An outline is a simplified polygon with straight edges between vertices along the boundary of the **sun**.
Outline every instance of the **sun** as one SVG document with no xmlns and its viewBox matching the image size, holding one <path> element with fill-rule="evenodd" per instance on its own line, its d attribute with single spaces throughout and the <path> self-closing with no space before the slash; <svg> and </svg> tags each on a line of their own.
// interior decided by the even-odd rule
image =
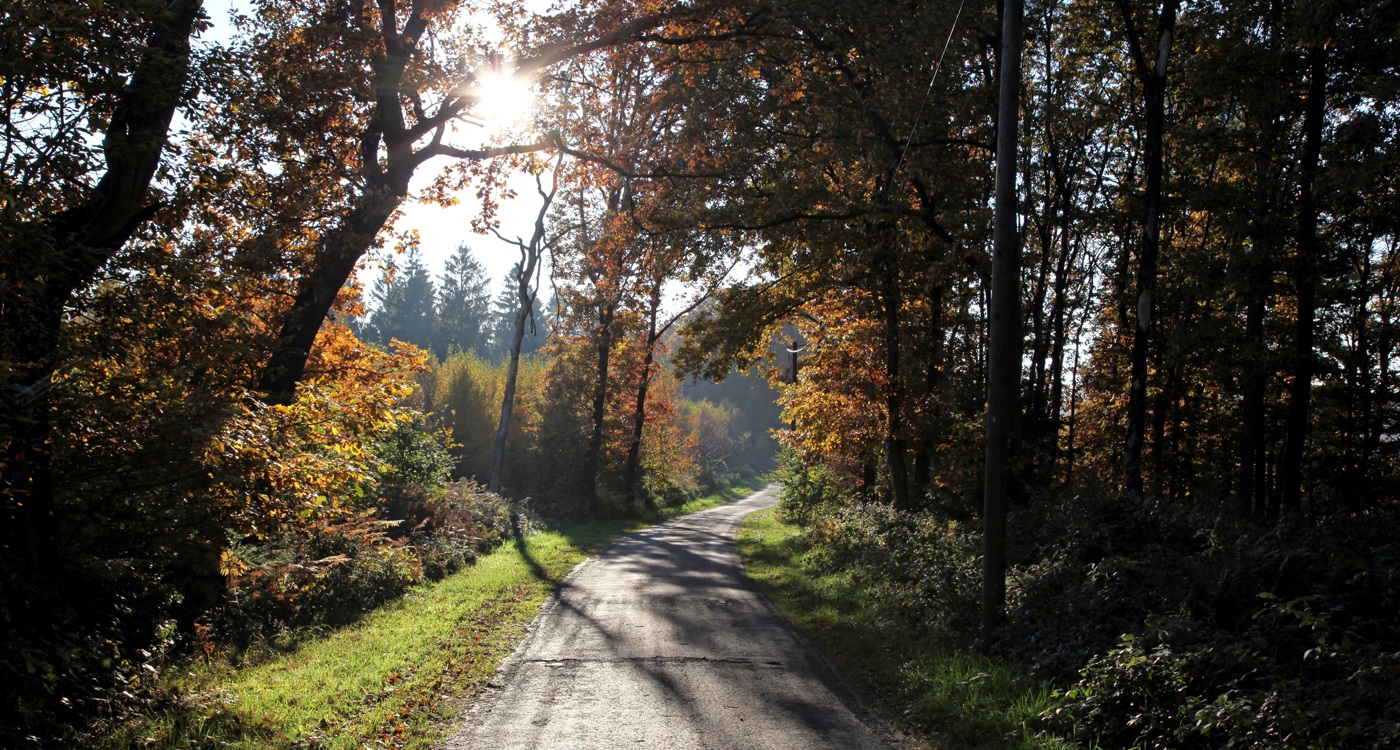
<svg viewBox="0 0 1400 750">
<path fill-rule="evenodd" d="M 534 109 L 535 95 L 529 78 L 513 76 L 505 73 L 491 73 L 479 79 L 477 87 L 480 97 L 470 114 L 489 130 L 501 130 L 524 124 Z"/>
</svg>

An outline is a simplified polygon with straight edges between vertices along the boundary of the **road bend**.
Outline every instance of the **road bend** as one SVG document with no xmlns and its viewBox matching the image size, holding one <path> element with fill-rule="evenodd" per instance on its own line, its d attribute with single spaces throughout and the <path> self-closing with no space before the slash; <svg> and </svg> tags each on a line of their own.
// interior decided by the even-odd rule
<svg viewBox="0 0 1400 750">
<path fill-rule="evenodd" d="M 530 635 L 502 666 L 487 692 L 461 719 L 459 731 L 443 743 L 444 750 L 565 749 L 646 747 L 661 750 L 888 748 L 884 733 L 830 668 L 751 585 L 741 567 L 733 540 L 742 517 L 776 503 L 778 486 L 771 485 L 745 499 L 630 534 L 575 569 L 532 624 Z"/>
</svg>

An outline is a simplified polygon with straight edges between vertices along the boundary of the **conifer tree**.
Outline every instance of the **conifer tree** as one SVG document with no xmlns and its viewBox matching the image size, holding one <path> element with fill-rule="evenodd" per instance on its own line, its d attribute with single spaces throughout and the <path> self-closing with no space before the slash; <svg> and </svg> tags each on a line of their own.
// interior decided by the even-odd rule
<svg viewBox="0 0 1400 750">
<path fill-rule="evenodd" d="M 432 349 L 439 358 L 444 358 L 454 349 L 486 353 L 491 332 L 491 299 L 485 270 L 466 243 L 459 246 L 448 260 L 437 284 L 437 303 L 431 338 Z"/>
<path fill-rule="evenodd" d="M 375 307 L 370 317 L 370 326 L 376 343 L 387 344 L 396 339 L 425 348 L 430 346 L 434 317 L 434 285 L 417 249 L 410 251 L 402 269 L 391 263 L 377 282 L 372 293 L 372 301 Z"/>
</svg>

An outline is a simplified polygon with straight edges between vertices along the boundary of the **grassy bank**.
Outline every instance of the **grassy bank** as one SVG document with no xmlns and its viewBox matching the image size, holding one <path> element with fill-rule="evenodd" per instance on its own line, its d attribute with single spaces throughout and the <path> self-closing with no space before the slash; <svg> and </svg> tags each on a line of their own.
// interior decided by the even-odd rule
<svg viewBox="0 0 1400 750">
<path fill-rule="evenodd" d="M 369 747 L 426 748 L 446 732 L 449 720 L 477 695 L 502 661 L 518 644 L 543 602 L 573 567 L 621 535 L 646 525 L 641 521 L 616 521 L 534 533 L 499 547 L 472 566 L 437 583 L 416 587 L 406 596 L 325 637 L 307 638 L 288 651 L 270 645 L 238 656 L 179 666 L 158 677 L 140 712 L 99 730 L 89 744 L 103 748 L 354 748 Z M 764 484 L 756 478 L 648 519 L 658 521 L 719 505 L 745 495 Z"/>
<path fill-rule="evenodd" d="M 700 511 L 742 498 L 754 493 L 768 484 L 770 480 L 765 476 L 758 476 L 744 479 L 718 490 L 714 493 L 673 508 L 665 508 L 654 514 L 650 514 L 645 520 L 649 522 L 658 522 Z"/>
<path fill-rule="evenodd" d="M 748 516 L 739 533 L 739 549 L 748 575 L 818 649 L 824 653 L 882 717 L 931 748 L 1012 748 L 1044 750 L 1067 747 L 1061 740 L 1037 732 L 1038 715 L 1051 705 L 1049 688 L 986 659 L 951 652 L 910 637 L 895 603 L 870 597 L 846 575 L 821 564 L 821 551 L 812 549 L 800 527 L 782 522 L 773 509 Z"/>
</svg>

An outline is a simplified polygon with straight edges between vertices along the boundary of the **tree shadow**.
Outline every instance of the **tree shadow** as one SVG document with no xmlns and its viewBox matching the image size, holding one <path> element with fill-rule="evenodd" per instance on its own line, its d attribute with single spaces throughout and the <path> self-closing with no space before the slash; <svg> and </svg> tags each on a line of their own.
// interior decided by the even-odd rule
<svg viewBox="0 0 1400 750">
<path fill-rule="evenodd" d="M 521 527 L 519 514 L 513 508 L 510 513 L 510 521 L 512 544 L 530 571 L 531 575 L 542 582 L 546 582 L 556 589 L 560 587 L 562 580 L 550 576 L 548 572 L 531 553 L 525 539 L 525 535 Z"/>
</svg>

